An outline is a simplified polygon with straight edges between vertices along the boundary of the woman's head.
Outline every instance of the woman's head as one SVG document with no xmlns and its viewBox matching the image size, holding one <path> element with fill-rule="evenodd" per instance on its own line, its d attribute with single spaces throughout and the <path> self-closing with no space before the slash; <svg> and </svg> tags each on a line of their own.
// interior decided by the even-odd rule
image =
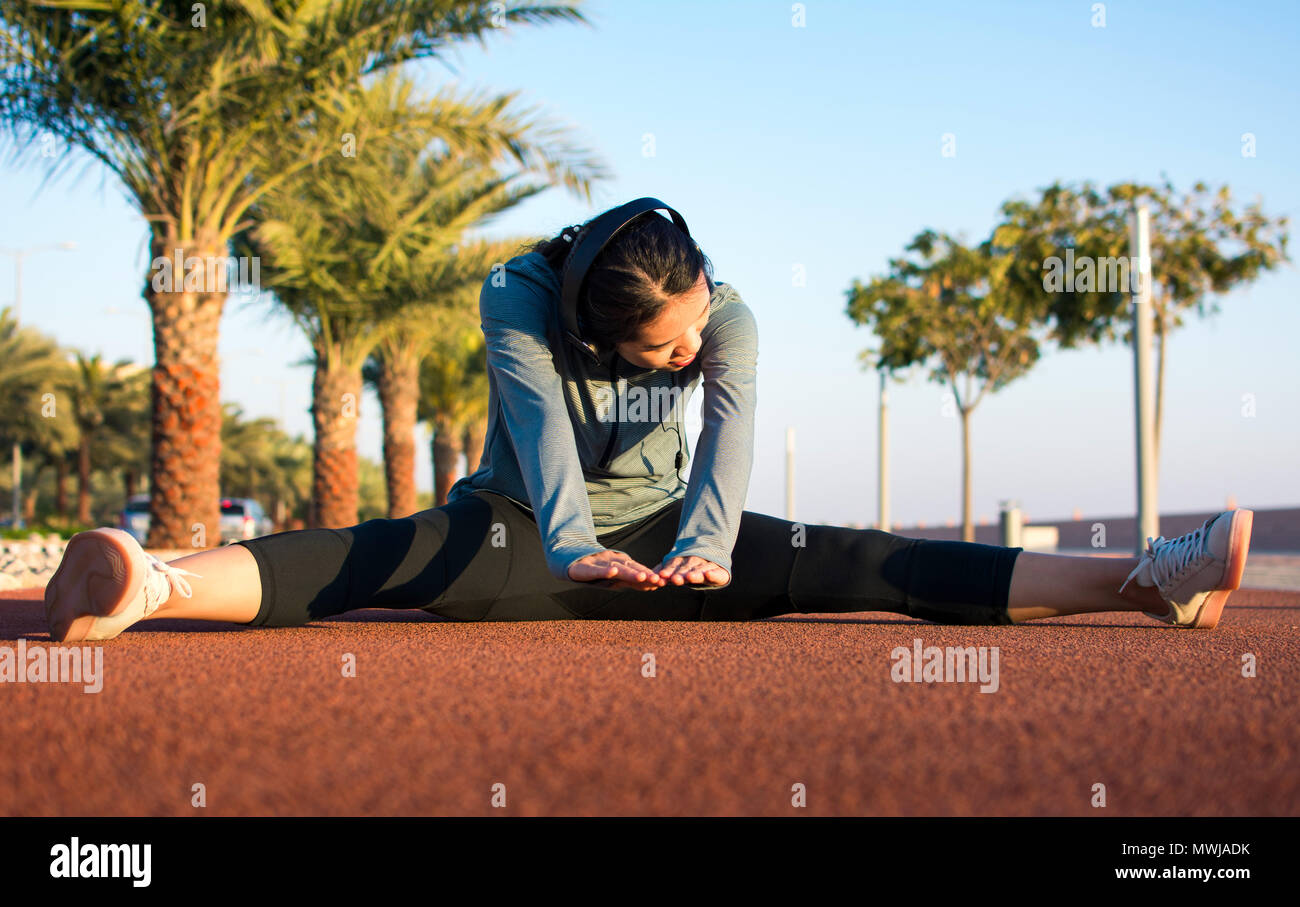
<svg viewBox="0 0 1300 907">
<path fill-rule="evenodd" d="M 630 221 L 601 251 L 589 268 L 577 312 L 584 337 L 605 348 L 616 348 L 624 359 L 643 368 L 684 369 L 699 351 L 701 334 L 708 319 L 712 285 L 712 264 L 696 244 L 670 220 L 651 210 Z M 541 252 L 561 278 L 574 248 L 585 239 L 589 222 L 531 247 L 530 251 Z"/>
</svg>

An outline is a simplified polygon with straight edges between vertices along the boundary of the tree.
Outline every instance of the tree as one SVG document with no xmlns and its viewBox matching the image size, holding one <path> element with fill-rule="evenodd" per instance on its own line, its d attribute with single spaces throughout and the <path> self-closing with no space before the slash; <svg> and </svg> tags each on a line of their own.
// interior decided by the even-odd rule
<svg viewBox="0 0 1300 907">
<path fill-rule="evenodd" d="M 79 351 L 75 355 L 75 360 L 68 389 L 73 420 L 78 433 L 78 498 L 77 521 L 83 525 L 91 523 L 91 477 L 97 450 L 97 440 L 106 427 L 120 426 L 140 418 L 136 406 L 138 394 L 133 394 L 130 378 L 130 360 L 123 360 L 112 366 L 106 365 L 99 354 L 87 356 Z M 100 462 L 101 469 L 108 464 Z"/>
<path fill-rule="evenodd" d="M 492 268 L 513 256 L 524 240 L 468 241 L 459 236 L 454 244 L 444 247 L 428 241 L 415 254 L 403 255 L 387 273 L 387 279 L 378 285 L 371 306 L 385 327 L 362 371 L 363 382 L 375 389 L 383 412 L 385 474 L 389 517 L 401 517 L 416 511 L 414 430 L 416 425 L 421 360 L 435 350 L 435 343 L 447 328 L 443 313 L 454 311 L 458 325 L 466 317 L 477 327 L 479 289 Z M 417 143 L 388 142 L 383 151 L 383 170 L 378 179 L 384 190 L 365 204 L 360 225 L 351 234 L 362 258 L 381 258 L 400 229 L 414 236 L 440 237 L 451 224 L 483 226 L 496 216 L 549 187 L 543 184 L 514 184 L 525 173 L 502 175 L 474 157 L 434 150 L 433 154 Z"/>
<path fill-rule="evenodd" d="M 55 340 L 30 327 L 20 327 L 7 306 L 0 310 L 0 397 L 11 404 L 0 410 L 0 450 L 7 454 L 18 442 L 23 462 L 31 474 L 23 480 L 28 495 L 22 503 L 24 515 L 29 519 L 34 515 L 38 478 L 43 468 L 53 465 L 59 473 L 55 486 L 61 491 L 63 474 L 71 451 L 75 450 L 76 434 L 64 390 L 69 369 L 67 353 Z"/>
<path fill-rule="evenodd" d="M 345 108 L 359 111 L 355 157 L 333 157 L 266 194 L 252 210 L 252 224 L 238 242 L 259 259 L 278 303 L 305 332 L 313 349 L 314 499 L 319 526 L 347 526 L 357 522 L 358 471 L 355 439 L 363 386 L 362 365 L 385 342 L 409 369 L 410 349 L 399 340 L 423 311 L 452 297 L 468 284 L 481 282 L 493 249 L 460 243 L 467 229 L 543 187 L 513 187 L 490 171 L 493 155 L 451 149 L 430 152 L 429 123 L 448 119 L 489 124 L 498 134 L 514 128 L 513 145 L 527 146 L 534 128 L 502 114 L 496 101 L 473 111 L 445 96 L 416 100 L 410 79 L 391 73 L 358 90 L 359 99 Z M 384 136 L 372 142 L 371 128 Z"/>
<path fill-rule="evenodd" d="M 1002 221 L 994 230 L 993 241 L 1015 259 L 1008 274 L 1025 316 L 1051 325 L 1051 336 L 1064 347 L 1117 340 L 1132 344 L 1132 317 L 1129 309 L 1136 262 L 1130 262 L 1129 220 L 1138 203 L 1150 206 L 1150 224 L 1153 321 L 1157 360 L 1155 383 L 1155 421 L 1157 458 L 1162 424 L 1169 334 L 1184 323 L 1183 315 L 1195 306 L 1200 316 L 1219 311 L 1215 298 L 1287 261 L 1288 217 L 1268 218 L 1257 201 L 1243 207 L 1235 206 L 1226 184 L 1213 191 L 1202 181 L 1180 196 L 1167 178 L 1158 187 L 1125 181 L 1101 190 L 1088 181 L 1078 185 L 1054 184 L 1041 191 L 1037 201 L 1011 200 L 1002 205 Z M 1064 287 L 1045 274 L 1068 255 L 1077 270 Z"/>
<path fill-rule="evenodd" d="M 108 471 L 120 473 L 123 485 L 124 500 L 137 493 L 139 481 L 149 468 L 150 412 L 150 374 L 148 368 L 132 362 L 122 361 L 115 368 L 117 378 L 120 382 L 119 392 L 104 413 L 104 420 L 96 438 L 96 460 Z"/>
<path fill-rule="evenodd" d="M 219 537 L 220 400 L 217 332 L 226 295 L 229 243 L 260 198 L 337 151 L 355 130 L 315 130 L 298 128 L 322 117 L 344 123 L 356 120 L 351 88 L 363 77 L 417 59 L 441 57 L 448 44 L 469 39 L 479 40 L 506 22 L 587 21 L 572 5 L 507 7 L 488 1 L 331 2 L 238 0 L 204 5 L 164 0 L 16 0 L 0 7 L 0 131 L 13 142 L 14 157 L 48 147 L 59 150 L 52 172 L 71 161 L 77 148 L 116 175 L 150 226 L 151 267 L 142 292 L 153 314 L 154 344 L 150 546 L 173 548 L 207 540 Z M 429 123 L 432 134 L 452 145 L 489 149 L 537 164 L 575 190 L 589 191 L 584 165 L 551 156 L 551 147 L 521 144 L 514 129 L 495 130 L 490 106 L 465 105 L 483 119 Z"/>
<path fill-rule="evenodd" d="M 365 374 L 368 382 L 375 387 L 384 412 L 385 454 L 391 516 L 406 516 L 416 508 L 414 473 L 414 428 L 419 420 L 437 417 L 427 410 L 421 415 L 421 376 L 423 363 L 440 372 L 450 363 L 426 360 L 452 356 L 454 368 L 464 368 L 464 335 L 468 330 L 471 342 L 478 331 L 478 300 L 483 282 L 493 267 L 509 259 L 522 242 L 516 239 L 460 244 L 439 267 L 452 266 L 463 273 L 457 290 L 441 296 L 425 297 L 423 287 L 428 285 L 431 256 L 422 257 L 411 281 L 394 284 L 393 291 L 416 302 L 399 310 L 385 339 L 379 344 Z M 469 423 L 476 412 L 486 412 L 486 385 L 481 383 L 460 388 L 471 397 L 449 404 L 459 416 L 463 435 L 474 436 Z M 440 434 L 435 428 L 435 446 L 444 443 L 452 423 L 445 423 Z M 486 354 L 480 342 L 470 353 Z M 501 204 L 511 204 L 509 196 L 502 196 Z M 440 501 L 435 490 L 435 503 L 445 503 L 445 497 Z"/>
<path fill-rule="evenodd" d="M 1005 278 L 1011 261 L 988 242 L 972 248 L 948 235 L 927 230 L 917 235 L 905 249 L 913 256 L 890 260 L 887 273 L 863 285 L 856 279 L 848 293 L 847 315 L 856 323 L 869 326 L 879 340 L 879 348 L 862 353 L 863 362 L 891 374 L 914 365 L 930 367 L 929 379 L 949 386 L 953 399 L 953 412 L 960 417 L 962 446 L 962 539 L 974 542 L 972 466 L 970 416 L 987 393 L 995 393 L 1028 371 L 1040 356 L 1032 322 L 1024 321 Z"/>
<path fill-rule="evenodd" d="M 291 514 L 303 510 L 310 493 L 310 446 L 287 437 L 274 419 L 264 417 L 250 420 L 245 418 L 242 409 L 238 404 L 228 402 L 223 405 L 223 452 L 221 483 L 224 496 L 253 498 L 259 501 L 279 525 Z"/>
<path fill-rule="evenodd" d="M 450 310 L 440 320 L 442 328 L 431 353 L 422 362 L 420 377 L 419 419 L 430 421 L 433 429 L 431 444 L 434 480 L 434 507 L 446 504 L 448 491 L 454 482 L 460 455 L 466 453 L 469 470 L 474 470 L 478 458 L 465 445 L 466 436 L 473 438 L 486 417 L 489 394 L 485 341 L 478 323 L 477 310 L 470 318 L 468 312 Z"/>
</svg>

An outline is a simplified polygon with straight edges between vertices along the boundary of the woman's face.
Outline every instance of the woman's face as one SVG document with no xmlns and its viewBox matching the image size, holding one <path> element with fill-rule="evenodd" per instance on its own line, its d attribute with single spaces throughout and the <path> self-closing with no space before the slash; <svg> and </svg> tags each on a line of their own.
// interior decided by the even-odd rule
<svg viewBox="0 0 1300 907">
<path fill-rule="evenodd" d="M 671 298 L 658 319 L 642 327 L 638 338 L 617 346 L 618 353 L 628 362 L 644 368 L 678 370 L 692 364 L 700 349 L 702 333 L 708 321 L 711 295 L 702 272 L 699 281 L 690 293 Z"/>
</svg>

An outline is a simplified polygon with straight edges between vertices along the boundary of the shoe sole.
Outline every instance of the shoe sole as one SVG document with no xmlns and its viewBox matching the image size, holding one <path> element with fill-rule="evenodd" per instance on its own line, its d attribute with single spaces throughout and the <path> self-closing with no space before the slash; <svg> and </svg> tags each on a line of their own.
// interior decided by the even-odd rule
<svg viewBox="0 0 1300 907">
<path fill-rule="evenodd" d="M 147 573 L 139 565 L 128 542 L 135 540 L 122 530 L 98 529 L 79 533 L 69 540 L 58 568 L 46 587 L 44 595 L 46 617 L 52 641 L 83 642 L 97 617 L 111 616 L 121 612 L 141 592 Z"/>
<path fill-rule="evenodd" d="M 1253 510 L 1237 510 L 1233 515 L 1229 533 L 1228 556 L 1221 585 L 1206 597 L 1189 628 L 1198 629 L 1212 629 L 1216 627 L 1231 592 L 1240 587 L 1249 548 L 1253 523 Z"/>
</svg>

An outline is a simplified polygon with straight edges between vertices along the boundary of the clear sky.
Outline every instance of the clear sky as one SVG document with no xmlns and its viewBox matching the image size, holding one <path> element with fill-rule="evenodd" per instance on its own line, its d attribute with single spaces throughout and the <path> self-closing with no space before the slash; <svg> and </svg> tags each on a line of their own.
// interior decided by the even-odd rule
<svg viewBox="0 0 1300 907">
<path fill-rule="evenodd" d="M 978 240 L 988 234 L 1002 202 L 1059 180 L 1123 180 L 1228 183 L 1239 200 L 1260 197 L 1272 216 L 1300 214 L 1300 5 L 1295 3 L 1109 2 L 1100 28 L 1090 2 L 944 3 L 808 2 L 804 27 L 795 27 L 790 2 L 603 2 L 582 6 L 595 26 L 514 27 L 418 69 L 429 89 L 455 79 L 463 88 L 523 92 L 520 101 L 573 128 L 573 139 L 597 152 L 613 173 L 589 206 L 561 189 L 549 190 L 490 225 L 490 236 L 551 232 L 636 196 L 655 195 L 682 211 L 722 280 L 732 283 L 756 313 L 760 334 L 756 455 L 747 508 L 783 514 L 785 431 L 791 425 L 797 436 L 796 518 L 811 523 L 872 522 L 876 511 L 877 378 L 855 362 L 872 338 L 843 315 L 848 285 L 880 272 L 914 234 L 928 226 Z M 1230 494 L 1244 507 L 1300 505 L 1300 276 L 1289 265 L 1222 299 L 1218 317 L 1190 320 L 1170 344 L 1159 502 L 1165 513 L 1220 509 Z M 973 418 L 975 516 L 996 519 L 998 500 L 1015 497 L 1032 520 L 1132 513 L 1135 498 L 1131 351 L 1115 347 L 1049 354 L 1026 378 L 980 404 Z M 45 185 L 37 168 L 0 170 L 0 247 L 74 241 L 78 249 L 34 254 L 25 267 L 23 319 L 86 351 L 152 361 L 149 321 L 140 290 L 147 267 L 144 224 L 110 176 L 93 164 L 81 175 Z M 943 414 L 943 387 L 917 377 L 891 391 L 892 513 L 897 524 L 938 524 L 960 517 L 959 421 Z M 310 370 L 297 365 L 309 348 L 284 318 L 267 318 L 269 302 L 231 298 L 222 324 L 223 394 L 251 415 L 284 416 L 291 432 L 310 433 Z M 378 460 L 381 449 L 379 403 L 368 395 L 361 408 L 360 450 Z M 12 263 L 0 256 L 0 302 L 12 300 Z M 1256 157 L 1242 156 L 1242 133 L 1256 136 Z M 941 155 L 943 134 L 955 135 L 956 156 Z M 1255 416 L 1242 416 L 1242 396 L 1255 394 Z M 427 456 L 420 457 L 420 485 L 431 486 Z M 806 286 L 792 285 L 796 265 L 806 270 Z"/>
</svg>

